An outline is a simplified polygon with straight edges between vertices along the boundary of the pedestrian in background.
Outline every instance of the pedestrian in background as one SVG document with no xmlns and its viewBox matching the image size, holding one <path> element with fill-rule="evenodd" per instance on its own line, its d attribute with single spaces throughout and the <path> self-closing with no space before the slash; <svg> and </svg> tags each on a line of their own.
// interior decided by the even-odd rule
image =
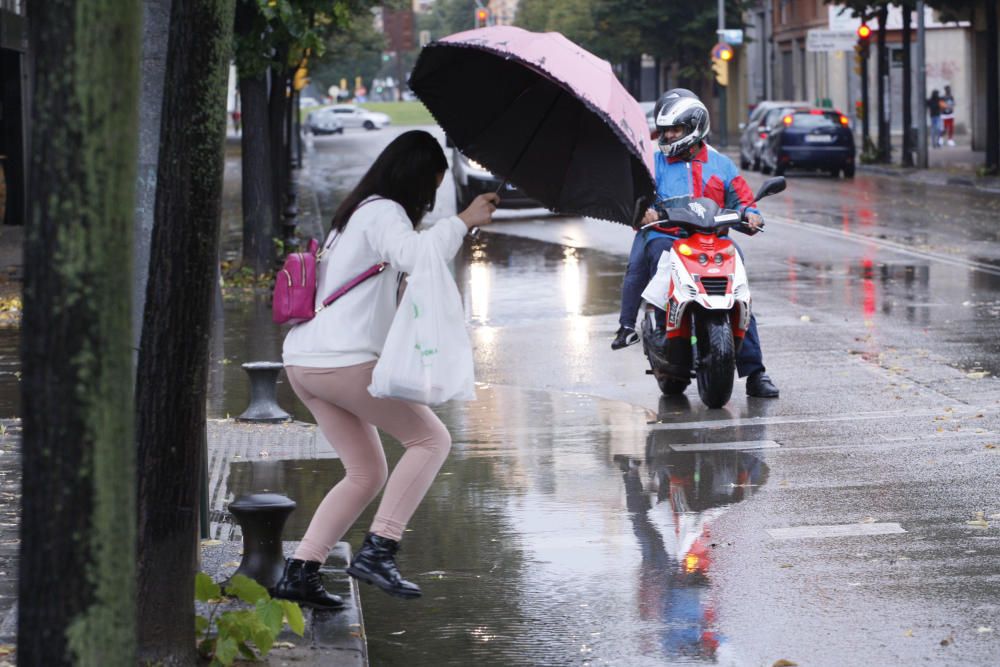
<svg viewBox="0 0 1000 667">
<path fill-rule="evenodd" d="M 930 117 L 931 137 L 931 143 L 932 147 L 940 147 L 941 143 L 941 133 L 942 129 L 941 122 L 941 98 L 937 89 L 933 89 L 930 96 L 926 102 L 927 109 Z"/>
<path fill-rule="evenodd" d="M 956 146 L 953 138 L 954 134 L 954 113 L 955 101 L 950 89 L 950 85 L 946 85 L 944 89 L 944 95 L 940 98 L 941 114 L 941 119 L 943 127 L 942 136 L 942 145 L 944 142 L 944 136 L 947 135 L 947 144 L 950 146 Z"/>
<path fill-rule="evenodd" d="M 294 556 L 288 560 L 273 595 L 323 609 L 339 609 L 344 601 L 323 589 L 318 570 L 334 546 L 385 486 L 383 497 L 365 540 L 346 572 L 400 598 L 420 597 L 420 587 L 402 578 L 394 559 L 405 528 L 450 451 L 451 437 L 443 423 L 427 406 L 394 399 L 374 398 L 368 392 L 373 370 L 383 348 L 397 306 L 397 289 L 403 272 L 410 272 L 425 246 L 436 248 L 446 260 L 454 257 L 469 229 L 490 223 L 499 198 L 493 193 L 478 196 L 464 212 L 441 220 L 425 232 L 414 229 L 434 205 L 436 192 L 449 165 L 438 141 L 426 131 L 408 131 L 389 144 L 336 211 L 319 268 L 317 296 L 323 298 L 375 263 L 386 262 L 390 265 L 378 276 L 363 282 L 308 321 L 293 327 L 284 340 L 283 357 L 290 385 L 315 418 L 320 430 L 339 455 L 346 474 L 322 499 Z M 398 440 L 405 451 L 390 475 L 377 428 Z"/>
</svg>

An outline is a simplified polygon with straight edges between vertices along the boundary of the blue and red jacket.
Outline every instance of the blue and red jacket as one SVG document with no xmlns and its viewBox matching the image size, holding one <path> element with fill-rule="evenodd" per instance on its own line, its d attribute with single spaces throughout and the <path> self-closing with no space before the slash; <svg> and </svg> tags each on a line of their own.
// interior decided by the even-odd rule
<svg viewBox="0 0 1000 667">
<path fill-rule="evenodd" d="M 695 197 L 709 197 L 721 207 L 734 210 L 746 210 L 751 213 L 758 213 L 752 191 L 731 159 L 723 155 L 707 144 L 703 143 L 698 153 L 690 160 L 668 158 L 658 151 L 654 157 L 656 187 L 659 207 L 669 208 L 684 207 Z"/>
</svg>

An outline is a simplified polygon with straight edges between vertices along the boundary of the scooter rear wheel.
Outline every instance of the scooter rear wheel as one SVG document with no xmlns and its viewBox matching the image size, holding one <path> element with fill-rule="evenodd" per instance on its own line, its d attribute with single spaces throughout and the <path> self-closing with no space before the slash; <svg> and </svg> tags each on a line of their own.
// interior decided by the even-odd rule
<svg viewBox="0 0 1000 667">
<path fill-rule="evenodd" d="M 697 335 L 698 360 L 696 368 L 696 376 L 699 395 L 702 401 L 710 408 L 720 408 L 728 402 L 731 396 L 734 383 L 735 367 L 735 346 L 728 312 L 712 311 L 705 311 L 697 313 L 695 324 Z"/>
</svg>

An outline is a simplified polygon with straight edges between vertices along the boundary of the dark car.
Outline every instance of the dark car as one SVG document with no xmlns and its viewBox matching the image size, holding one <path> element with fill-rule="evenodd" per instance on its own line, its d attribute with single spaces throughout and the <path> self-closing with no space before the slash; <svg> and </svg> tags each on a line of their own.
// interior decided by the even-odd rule
<svg viewBox="0 0 1000 667">
<path fill-rule="evenodd" d="M 771 114 L 775 114 L 786 108 L 809 108 L 809 103 L 803 102 L 777 101 L 770 100 L 760 102 L 755 106 L 746 122 L 740 125 L 741 132 L 740 143 L 740 168 L 745 169 L 752 169 L 756 171 L 760 169 L 760 150 L 767 136 L 768 126 L 765 122 Z"/>
<path fill-rule="evenodd" d="M 496 176 L 479 163 L 467 157 L 453 146 L 452 172 L 455 185 L 456 210 L 460 212 L 466 208 L 477 195 L 496 191 L 500 197 L 500 208 L 544 208 L 544 206 L 524 193 L 521 189 L 510 183 L 504 183 L 501 189 L 502 180 Z"/>
<path fill-rule="evenodd" d="M 815 108 L 805 109 L 786 109 L 768 127 L 768 135 L 761 153 L 761 166 L 764 173 L 784 174 L 787 169 L 795 168 L 823 170 L 836 177 L 842 171 L 846 178 L 853 178 L 855 171 L 855 148 L 854 137 L 847 117 L 835 110 Z"/>
</svg>

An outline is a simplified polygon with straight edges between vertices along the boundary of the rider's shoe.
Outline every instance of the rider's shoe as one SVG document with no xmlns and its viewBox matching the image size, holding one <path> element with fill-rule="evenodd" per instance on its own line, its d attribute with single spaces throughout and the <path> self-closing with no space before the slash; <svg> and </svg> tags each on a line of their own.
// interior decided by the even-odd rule
<svg viewBox="0 0 1000 667">
<path fill-rule="evenodd" d="M 622 326 L 618 330 L 614 339 L 611 345 L 611 350 L 617 350 L 634 344 L 639 341 L 639 337 L 635 330 Z"/>
<path fill-rule="evenodd" d="M 746 385 L 746 392 L 748 396 L 767 398 L 777 398 L 779 395 L 779 390 L 764 371 L 756 371 L 747 378 Z"/>
</svg>

